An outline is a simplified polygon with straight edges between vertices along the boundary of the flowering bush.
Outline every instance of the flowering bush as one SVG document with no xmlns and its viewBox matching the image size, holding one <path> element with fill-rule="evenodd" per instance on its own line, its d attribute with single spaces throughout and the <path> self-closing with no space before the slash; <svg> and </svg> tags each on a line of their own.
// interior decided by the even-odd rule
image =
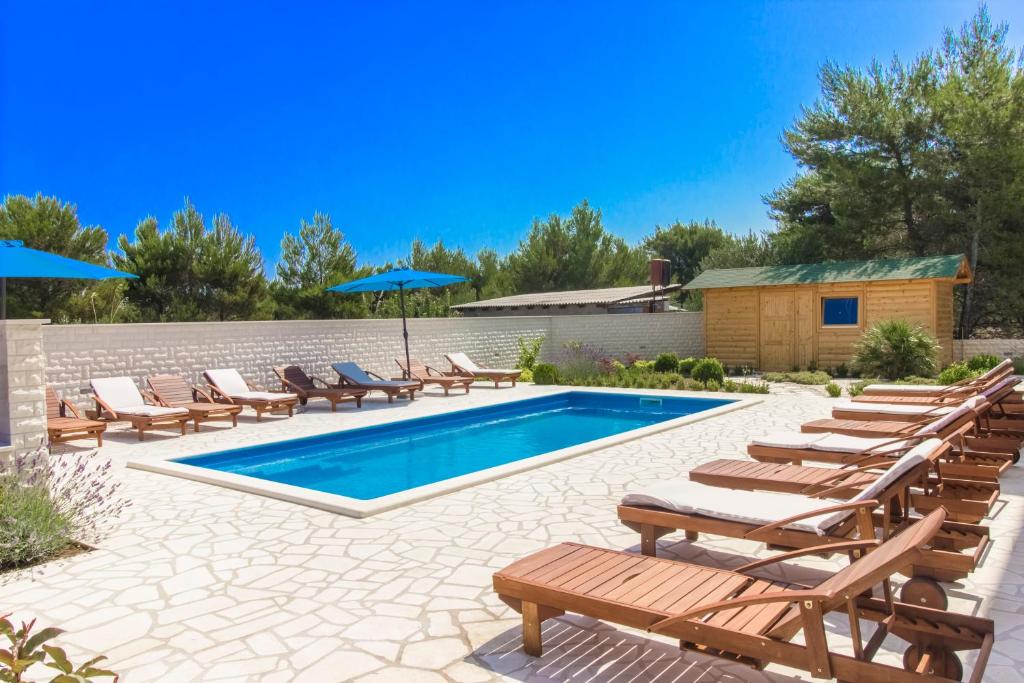
<svg viewBox="0 0 1024 683">
<path fill-rule="evenodd" d="M 608 357 L 603 351 L 583 342 L 571 341 L 564 344 L 554 363 L 558 369 L 559 377 L 569 383 L 579 383 L 584 379 L 595 375 L 606 374 L 612 371 L 611 365 L 605 362 Z"/>
<path fill-rule="evenodd" d="M 128 503 L 119 495 L 120 484 L 111 478 L 111 462 L 98 460 L 95 452 L 81 454 L 51 455 L 44 449 L 0 463 L 0 570 L 10 569 L 49 559 L 79 541 L 89 543 L 101 538 Z"/>
</svg>

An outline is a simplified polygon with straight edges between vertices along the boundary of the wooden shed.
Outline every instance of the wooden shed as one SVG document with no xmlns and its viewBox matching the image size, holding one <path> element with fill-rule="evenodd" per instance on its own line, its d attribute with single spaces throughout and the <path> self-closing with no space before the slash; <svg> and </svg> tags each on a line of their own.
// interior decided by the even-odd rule
<svg viewBox="0 0 1024 683">
<path fill-rule="evenodd" d="M 790 370 L 815 364 L 822 369 L 850 362 L 857 339 L 874 323 L 889 319 L 903 319 L 921 325 L 937 338 L 941 346 L 940 359 L 945 364 L 952 360 L 954 285 L 970 282 L 971 271 L 963 255 L 712 270 L 704 271 L 683 288 L 701 291 L 703 295 L 706 353 L 731 366 L 745 365 L 762 370 Z"/>
</svg>

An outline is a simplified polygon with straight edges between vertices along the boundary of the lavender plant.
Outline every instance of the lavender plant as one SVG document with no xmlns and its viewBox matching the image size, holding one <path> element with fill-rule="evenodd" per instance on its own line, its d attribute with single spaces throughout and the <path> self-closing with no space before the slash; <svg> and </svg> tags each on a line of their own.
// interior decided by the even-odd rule
<svg viewBox="0 0 1024 683">
<path fill-rule="evenodd" d="M 607 358 L 607 354 L 593 346 L 579 341 L 571 341 L 565 343 L 555 359 L 555 364 L 558 369 L 560 378 L 567 384 L 579 384 L 586 378 L 605 374 L 610 371 L 610 366 L 602 362 Z"/>
<path fill-rule="evenodd" d="M 46 560 L 58 554 L 76 542 L 94 543 L 107 532 L 128 503 L 119 493 L 120 483 L 112 479 L 112 461 L 98 459 L 95 453 L 51 455 L 44 448 L 0 462 L 0 571 L 19 567 Z"/>
</svg>

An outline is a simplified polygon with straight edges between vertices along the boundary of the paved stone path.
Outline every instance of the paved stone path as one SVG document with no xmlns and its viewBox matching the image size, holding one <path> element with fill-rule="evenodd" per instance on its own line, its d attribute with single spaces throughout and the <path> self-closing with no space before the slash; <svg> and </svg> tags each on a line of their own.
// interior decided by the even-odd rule
<svg viewBox="0 0 1024 683">
<path fill-rule="evenodd" d="M 360 520 L 267 498 L 137 470 L 119 469 L 132 504 L 116 531 L 95 551 L 0 579 L 0 610 L 68 629 L 62 640 L 76 656 L 105 652 L 124 681 L 461 681 L 788 681 L 794 673 L 774 666 L 764 672 L 679 650 L 674 642 L 570 615 L 545 623 L 545 657 L 533 660 L 522 653 L 517 616 L 490 591 L 490 574 L 518 557 L 559 541 L 575 541 L 616 548 L 635 548 L 639 538 L 616 521 L 615 504 L 630 487 L 677 475 L 714 456 L 741 456 L 750 436 L 827 415 L 831 399 L 809 395 L 774 395 L 755 406 Z M 1016 548 L 1024 518 L 1022 474 L 1007 474 L 999 507 L 991 522 L 994 542 L 979 572 L 950 590 L 953 609 L 996 618 L 997 642 L 986 681 L 1024 681 L 1024 602 L 1022 572 L 1024 553 Z M 236 431 L 218 428 L 184 438 L 155 436 L 140 445 L 130 434 L 113 432 L 101 453 L 122 464 L 125 458 L 208 451 L 540 394 L 551 389 L 526 386 L 511 390 L 476 389 L 468 396 L 433 396 L 389 407 L 375 399 L 368 410 L 345 409 L 334 415 L 318 405 L 290 420 L 272 418 L 260 425 L 248 416 Z M 713 554 L 720 560 L 771 555 L 754 544 L 711 537 L 692 545 L 670 535 L 661 543 L 679 557 Z M 830 619 L 829 641 L 843 646 L 847 629 L 843 618 Z M 802 562 L 807 571 L 840 566 L 838 559 Z M 898 662 L 897 641 L 882 646 L 888 661 Z"/>
</svg>

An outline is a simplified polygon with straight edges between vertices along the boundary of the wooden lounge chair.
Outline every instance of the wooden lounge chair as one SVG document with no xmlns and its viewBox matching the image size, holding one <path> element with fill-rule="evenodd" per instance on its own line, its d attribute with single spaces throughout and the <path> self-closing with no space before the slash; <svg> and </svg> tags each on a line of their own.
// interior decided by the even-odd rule
<svg viewBox="0 0 1024 683">
<path fill-rule="evenodd" d="M 497 369 L 481 368 L 464 353 L 458 352 L 446 354 L 445 357 L 452 366 L 452 372 L 476 378 L 482 378 L 493 382 L 496 389 L 502 381 L 510 381 L 513 389 L 522 373 L 522 369 Z"/>
<path fill-rule="evenodd" d="M 332 364 L 332 368 L 338 373 L 340 379 L 339 386 L 347 387 L 368 392 L 373 391 L 380 391 L 386 394 L 389 404 L 398 396 L 405 395 L 410 401 L 414 399 L 415 392 L 421 389 L 421 385 L 418 381 L 406 380 L 386 380 L 382 377 L 359 367 L 355 362 L 340 362 Z"/>
<path fill-rule="evenodd" d="M 355 402 L 357 409 L 362 407 L 362 399 L 366 394 L 364 390 L 344 388 L 332 385 L 317 376 L 309 376 L 298 365 L 273 367 L 273 370 L 282 382 L 282 390 L 290 390 L 297 395 L 301 404 L 305 406 L 310 398 L 323 398 L 331 404 L 331 412 L 336 412 L 337 404 L 349 402 Z"/>
<path fill-rule="evenodd" d="M 902 427 L 894 431 L 875 433 L 871 436 L 827 431 L 823 427 L 844 424 L 848 421 L 829 420 L 817 421 L 803 425 L 800 432 L 781 432 L 755 437 L 747 447 L 748 456 L 760 462 L 800 464 L 804 461 L 849 464 L 874 451 L 899 447 L 909 439 L 916 441 L 928 437 L 936 437 L 950 442 L 953 446 L 949 457 L 940 464 L 940 474 L 948 478 L 993 482 L 1012 465 L 1021 445 L 1011 440 L 976 436 L 978 416 L 989 408 L 984 399 L 977 398 L 966 402 L 951 413 L 926 423 L 893 423 Z"/>
<path fill-rule="evenodd" d="M 191 417 L 186 409 L 158 405 L 155 399 L 148 400 L 129 377 L 110 377 L 90 380 L 90 385 L 100 418 L 115 421 L 129 421 L 137 431 L 139 441 L 144 440 L 144 432 L 148 430 L 176 428 L 184 435 Z"/>
<path fill-rule="evenodd" d="M 415 359 L 410 359 L 411 367 L 407 368 L 405 362 L 399 359 L 395 359 L 396 364 L 401 368 L 404 377 L 417 381 L 424 387 L 428 384 L 435 384 L 442 388 L 445 396 L 449 396 L 449 391 L 455 386 L 462 386 L 467 394 L 475 380 L 470 376 L 446 374 Z"/>
<path fill-rule="evenodd" d="M 47 426 L 49 444 L 59 443 L 86 438 L 95 438 L 97 442 L 97 447 L 102 447 L 103 433 L 106 429 L 107 423 L 97 420 L 83 419 L 75 405 L 68 401 L 60 398 L 52 387 L 47 384 L 46 389 Z"/>
<path fill-rule="evenodd" d="M 906 403 L 884 402 L 886 403 L 845 401 L 833 405 L 832 416 L 837 419 L 912 421 L 924 418 L 937 418 L 952 412 L 966 401 L 978 397 L 984 398 L 994 407 L 1000 406 L 1001 402 L 1015 392 L 1017 379 L 1012 377 L 1004 379 L 974 396 L 960 396 L 929 405 L 917 405 Z"/>
<path fill-rule="evenodd" d="M 626 495 L 618 508 L 618 518 L 627 526 L 640 533 L 642 554 L 655 555 L 657 538 L 676 530 L 685 531 L 688 540 L 696 540 L 700 532 L 745 539 L 785 548 L 798 548 L 874 538 L 877 533 L 883 541 L 898 533 L 913 521 L 904 508 L 911 487 L 925 487 L 931 466 L 930 454 L 945 445 L 939 439 L 929 439 L 913 448 L 870 484 L 859 491 L 846 502 L 835 504 L 817 497 L 756 491 L 724 490 L 683 479 L 662 481 Z M 914 568 L 914 590 L 927 591 L 931 601 L 945 600 L 943 589 L 934 581 L 958 580 L 969 574 L 987 546 L 989 535 L 987 527 L 946 521 L 939 535 L 939 542 L 928 549 Z"/>
<path fill-rule="evenodd" d="M 881 546 L 870 540 L 842 543 L 842 550 L 851 554 L 870 549 L 847 566 L 814 585 L 793 584 L 766 578 L 761 569 L 798 556 L 820 552 L 824 548 L 812 547 L 727 570 L 715 565 L 653 558 L 566 542 L 522 558 L 493 575 L 493 588 L 502 601 L 521 614 L 524 651 L 533 657 L 542 655 L 542 622 L 569 611 L 678 639 L 682 647 L 760 667 L 775 664 L 805 671 L 813 678 L 832 678 L 853 683 L 948 682 L 961 679 L 963 670 L 956 651 L 979 650 L 970 681 L 980 683 L 994 643 L 994 624 L 991 620 L 893 601 L 891 577 L 917 563 L 943 527 L 944 513 L 940 508 Z M 829 646 L 824 614 L 842 611 L 848 618 L 853 642 L 852 653 L 835 651 Z M 891 634 L 908 643 L 901 668 L 873 660 L 884 639 Z M 865 643 L 860 621 L 876 622 L 875 630 Z"/>
<path fill-rule="evenodd" d="M 863 401 L 868 397 L 899 397 L 910 398 L 914 397 L 931 398 L 948 396 L 965 390 L 976 393 L 975 389 L 1003 379 L 1013 373 L 1013 363 L 1011 359 L 1006 359 L 979 377 L 965 379 L 950 385 L 898 384 L 872 384 L 865 387 L 861 396 L 855 398 Z"/>
<path fill-rule="evenodd" d="M 237 416 L 242 410 L 242 406 L 215 402 L 211 396 L 179 375 L 153 375 L 146 378 L 153 395 L 162 406 L 183 408 L 188 411 L 192 419 L 195 432 L 200 432 L 200 422 L 219 420 L 230 420 L 233 427 L 237 427 Z"/>
<path fill-rule="evenodd" d="M 868 449 L 840 468 L 759 462 L 755 460 L 719 459 L 704 463 L 689 471 L 689 480 L 711 486 L 752 491 L 769 491 L 847 499 L 872 483 L 921 437 L 915 437 Z M 942 476 L 941 461 L 947 453 L 938 448 L 930 455 L 935 473 L 921 489 L 912 489 L 906 506 L 921 514 L 940 507 L 946 508 L 950 520 L 976 524 L 986 517 L 999 496 L 1000 488 L 998 482 L 957 479 Z M 953 451 L 952 446 L 947 440 L 945 451 Z"/>
<path fill-rule="evenodd" d="M 263 413 L 279 414 L 287 412 L 288 417 L 292 417 L 298 398 L 297 394 L 265 391 L 251 385 L 234 368 L 204 370 L 204 377 L 211 390 L 211 397 L 218 402 L 250 407 L 254 409 L 257 415 L 257 423 L 262 420 Z"/>
</svg>

